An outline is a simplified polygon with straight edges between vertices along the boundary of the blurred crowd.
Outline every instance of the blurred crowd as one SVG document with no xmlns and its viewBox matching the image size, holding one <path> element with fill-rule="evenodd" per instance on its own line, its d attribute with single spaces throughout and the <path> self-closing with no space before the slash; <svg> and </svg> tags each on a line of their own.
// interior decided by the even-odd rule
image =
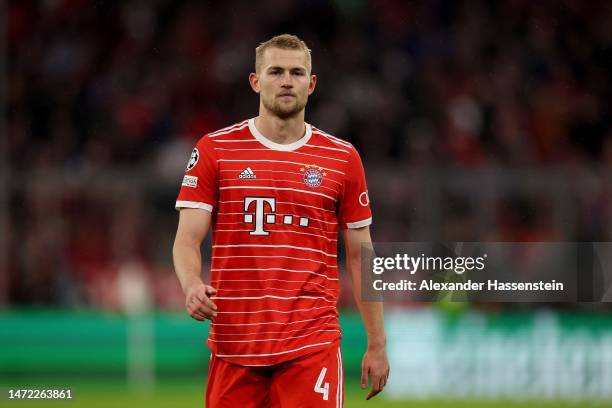
<svg viewBox="0 0 612 408">
<path fill-rule="evenodd" d="M 170 251 L 177 218 L 172 206 L 189 152 L 199 136 L 257 114 L 258 99 L 246 82 L 254 64 L 254 47 L 273 35 L 285 32 L 297 34 L 313 49 L 313 73 L 318 74 L 318 86 L 307 107 L 307 121 L 357 145 L 366 165 L 376 221 L 372 228 L 375 241 L 401 241 L 435 239 L 519 241 L 612 240 L 612 104 L 612 3 L 605 1 L 361 1 L 117 1 L 56 0 L 52 1 L 11 1 L 6 5 L 7 57 L 6 69 L 7 139 L 1 159 L 8 193 L 2 204 L 8 232 L 0 241 L 8 255 L 0 283 L 0 304 L 52 304 L 119 308 L 137 299 L 145 306 L 180 307 L 183 299 L 172 271 Z M 350 291 L 344 290 L 343 302 L 349 302 Z"/>
</svg>

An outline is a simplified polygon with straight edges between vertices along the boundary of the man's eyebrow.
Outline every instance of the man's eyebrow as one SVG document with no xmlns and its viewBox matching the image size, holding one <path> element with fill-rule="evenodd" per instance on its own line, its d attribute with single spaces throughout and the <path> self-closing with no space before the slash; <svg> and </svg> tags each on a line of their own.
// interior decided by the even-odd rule
<svg viewBox="0 0 612 408">
<path fill-rule="evenodd" d="M 274 70 L 283 70 L 287 69 L 291 71 L 306 71 L 306 68 L 302 67 L 294 67 L 286 68 L 279 66 L 271 66 L 266 69 L 267 70 L 269 71 Z"/>
</svg>

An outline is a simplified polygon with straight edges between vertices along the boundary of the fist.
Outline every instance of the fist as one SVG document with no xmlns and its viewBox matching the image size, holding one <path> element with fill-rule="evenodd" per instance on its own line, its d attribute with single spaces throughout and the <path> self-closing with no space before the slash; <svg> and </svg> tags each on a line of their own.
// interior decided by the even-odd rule
<svg viewBox="0 0 612 408">
<path fill-rule="evenodd" d="M 212 321 L 217 315 L 217 306 L 211 301 L 210 297 L 216 294 L 216 290 L 212 286 L 206 285 L 201 282 L 190 287 L 186 291 L 186 301 L 185 306 L 190 316 L 196 320 L 201 321 L 207 319 Z"/>
</svg>

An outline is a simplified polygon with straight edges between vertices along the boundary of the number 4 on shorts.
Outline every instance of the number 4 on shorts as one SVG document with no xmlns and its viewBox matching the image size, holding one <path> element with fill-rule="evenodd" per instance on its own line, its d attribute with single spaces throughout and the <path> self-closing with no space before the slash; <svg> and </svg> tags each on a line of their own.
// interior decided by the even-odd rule
<svg viewBox="0 0 612 408">
<path fill-rule="evenodd" d="M 322 394 L 323 398 L 326 402 L 329 398 L 329 382 L 323 383 L 324 378 L 327 371 L 327 367 L 323 367 L 319 375 L 316 383 L 314 387 L 314 392 Z"/>
</svg>

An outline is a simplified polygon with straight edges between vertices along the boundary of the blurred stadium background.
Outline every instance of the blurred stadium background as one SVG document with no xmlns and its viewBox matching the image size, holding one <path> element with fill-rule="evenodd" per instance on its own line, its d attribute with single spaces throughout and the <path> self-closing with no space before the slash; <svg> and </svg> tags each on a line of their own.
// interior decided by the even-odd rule
<svg viewBox="0 0 612 408">
<path fill-rule="evenodd" d="M 293 32 L 309 43 L 319 84 L 307 107 L 307 121 L 355 144 L 364 157 L 375 218 L 372 233 L 375 241 L 612 241 L 612 3 L 605 1 L 404 1 L 394 0 L 276 1 L 149 1 L 3 1 L 3 108 L 0 152 L 0 386 L 40 387 L 53 385 L 73 388 L 77 399 L 71 406 L 202 406 L 208 354 L 204 344 L 207 326 L 191 320 L 182 309 L 183 299 L 171 265 L 171 248 L 178 215 L 172 207 L 190 150 L 200 135 L 257 114 L 257 96 L 251 92 L 246 79 L 254 63 L 254 46 L 275 34 Z M 612 318 L 607 304 L 497 304 L 493 305 L 395 304 L 388 307 L 389 348 L 392 366 L 391 383 L 383 395 L 365 404 L 357 383 L 365 339 L 345 278 L 342 303 L 348 407 L 455 407 L 610 406 L 612 399 Z"/>
</svg>

